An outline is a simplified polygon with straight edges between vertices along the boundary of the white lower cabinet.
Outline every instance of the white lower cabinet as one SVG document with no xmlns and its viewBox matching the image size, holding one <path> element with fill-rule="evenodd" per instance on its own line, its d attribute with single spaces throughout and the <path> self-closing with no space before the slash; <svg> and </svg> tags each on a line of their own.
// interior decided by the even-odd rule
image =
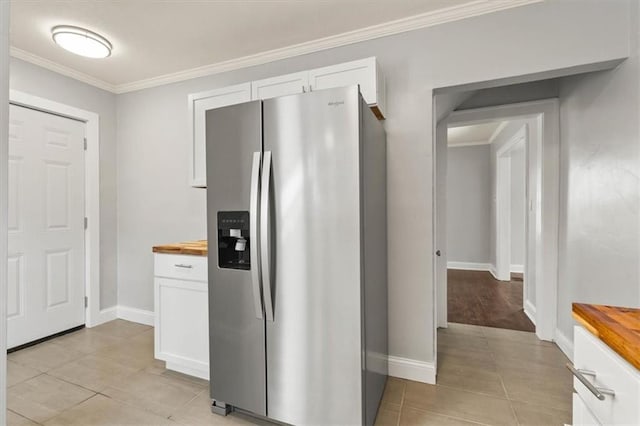
<svg viewBox="0 0 640 426">
<path fill-rule="evenodd" d="M 594 424 L 609 425 L 640 425 L 640 372 L 603 342 L 581 326 L 576 326 L 574 332 L 574 368 L 578 371 L 573 375 L 581 375 L 591 386 L 586 385 L 574 376 L 574 394 L 573 409 L 574 425 L 590 425 Z"/>
<path fill-rule="evenodd" d="M 154 264 L 155 318 L 155 358 L 166 362 L 166 368 L 172 370 L 204 379 L 209 380 L 208 299 L 207 256 L 199 256 L 164 254 L 155 254 Z"/>
</svg>

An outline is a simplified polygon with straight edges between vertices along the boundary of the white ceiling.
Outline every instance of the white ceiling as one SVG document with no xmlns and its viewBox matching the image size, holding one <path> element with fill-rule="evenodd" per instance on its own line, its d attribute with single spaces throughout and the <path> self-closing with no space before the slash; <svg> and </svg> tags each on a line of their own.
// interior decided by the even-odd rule
<svg viewBox="0 0 640 426">
<path fill-rule="evenodd" d="M 403 31 L 526 4 L 534 0 L 234 0 L 113 0 L 109 1 L 13 0 L 11 8 L 11 40 L 13 56 L 28 60 L 64 73 L 116 92 L 126 91 L 128 85 L 185 71 L 271 52 L 262 62 L 277 59 L 272 50 L 298 45 L 298 50 L 287 55 L 306 53 L 313 47 L 299 44 L 324 40 L 314 49 L 351 42 L 386 34 L 378 26 L 394 20 L 395 26 L 385 27 L 386 33 Z M 52 42 L 50 31 L 53 26 L 62 24 L 81 26 L 105 36 L 114 46 L 112 57 L 104 59 L 86 59 L 64 51 Z M 260 60 L 255 58 L 251 65 Z"/>
<path fill-rule="evenodd" d="M 457 145 L 488 144 L 494 134 L 503 123 L 502 121 L 495 121 L 486 123 L 465 126 L 451 127 L 448 128 L 448 146 Z"/>
</svg>

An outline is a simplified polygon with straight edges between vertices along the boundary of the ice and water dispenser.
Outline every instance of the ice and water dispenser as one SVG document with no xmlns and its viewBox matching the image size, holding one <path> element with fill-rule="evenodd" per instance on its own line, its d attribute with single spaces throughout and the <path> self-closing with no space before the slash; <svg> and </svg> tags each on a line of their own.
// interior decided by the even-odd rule
<svg viewBox="0 0 640 426">
<path fill-rule="evenodd" d="M 232 269 L 249 270 L 251 266 L 249 228 L 249 211 L 232 211 L 222 212 L 217 212 L 218 234 L 218 267 L 223 268 Z"/>
</svg>

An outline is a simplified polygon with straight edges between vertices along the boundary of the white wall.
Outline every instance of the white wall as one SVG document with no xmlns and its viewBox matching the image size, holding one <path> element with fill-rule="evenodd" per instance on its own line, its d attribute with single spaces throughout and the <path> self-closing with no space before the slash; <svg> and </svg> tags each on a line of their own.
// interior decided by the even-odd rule
<svg viewBox="0 0 640 426">
<path fill-rule="evenodd" d="M 491 193 L 490 144 L 483 145 L 460 147 L 449 147 L 447 155 L 447 225 L 447 262 L 457 262 L 487 264 L 490 258 L 490 217 Z"/>
<path fill-rule="evenodd" d="M 525 225 L 526 203 L 525 195 L 526 185 L 526 168 L 525 147 L 523 142 L 511 152 L 511 245 L 511 263 L 513 272 L 513 266 L 523 267 L 525 258 Z"/>
<path fill-rule="evenodd" d="M 495 264 L 495 251 L 492 253 L 492 242 L 496 239 L 495 195 L 495 184 L 496 180 L 495 157 L 497 149 L 488 144 L 483 145 L 460 147 L 448 147 L 447 186 L 447 250 L 448 262 L 455 262 L 485 264 Z M 520 270 L 524 264 L 525 248 L 525 211 L 526 167 L 525 148 L 523 144 L 511 151 L 511 265 Z M 508 141 L 526 121 L 519 119 L 515 125 L 508 125 L 497 137 L 495 142 L 498 148 Z"/>
<path fill-rule="evenodd" d="M 12 57 L 11 58 L 10 67 L 10 88 L 99 114 L 100 126 L 100 233 L 101 238 L 100 253 L 100 287 L 101 308 L 113 306 L 117 304 L 117 237 L 116 208 L 117 204 L 116 175 L 117 170 L 116 159 L 116 95 Z"/>
<path fill-rule="evenodd" d="M 524 126 L 527 126 L 528 132 L 528 137 L 531 138 L 531 129 L 535 128 L 535 119 L 519 119 L 510 121 L 495 138 L 491 145 L 490 162 L 491 177 L 490 190 L 490 197 L 491 201 L 490 210 L 490 239 L 489 243 L 490 249 L 490 264 L 496 266 L 496 258 L 497 214 L 496 206 L 497 194 L 497 153 L 500 148 L 511 140 L 516 133 Z"/>
<path fill-rule="evenodd" d="M 640 165 L 639 96 L 640 70 L 638 46 L 638 26 L 637 3 L 634 3 L 632 57 L 613 71 L 580 76 L 563 79 L 560 86 L 561 142 L 561 211 L 559 253 L 558 326 L 560 331 L 572 341 L 574 323 L 570 314 L 572 301 L 635 307 L 640 307 Z"/>
<path fill-rule="evenodd" d="M 586 0 L 578 3 L 567 1 L 544 2 L 465 20 L 351 45 L 242 70 L 206 77 L 118 96 L 118 287 L 120 304 L 150 310 L 153 306 L 151 245 L 205 236 L 205 191 L 187 187 L 187 94 L 250 80 L 376 55 L 387 77 L 388 118 L 384 124 L 388 133 L 389 339 L 390 355 L 428 362 L 434 359 L 432 168 L 433 126 L 432 89 L 531 74 L 542 78 L 546 71 L 558 69 L 568 70 L 583 64 L 613 60 L 627 55 L 629 1 L 608 1 Z"/>
</svg>

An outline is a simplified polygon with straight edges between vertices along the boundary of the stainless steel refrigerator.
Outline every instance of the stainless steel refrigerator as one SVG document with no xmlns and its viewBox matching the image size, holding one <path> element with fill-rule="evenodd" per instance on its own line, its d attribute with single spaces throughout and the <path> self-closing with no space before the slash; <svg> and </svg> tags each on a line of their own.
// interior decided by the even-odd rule
<svg viewBox="0 0 640 426">
<path fill-rule="evenodd" d="M 206 112 L 207 198 L 209 255 L 209 326 L 212 411 L 223 415 L 236 408 L 283 423 L 299 425 L 348 425 L 373 424 L 387 377 L 387 250 L 386 219 L 386 134 L 355 86 L 249 102 Z"/>
</svg>

